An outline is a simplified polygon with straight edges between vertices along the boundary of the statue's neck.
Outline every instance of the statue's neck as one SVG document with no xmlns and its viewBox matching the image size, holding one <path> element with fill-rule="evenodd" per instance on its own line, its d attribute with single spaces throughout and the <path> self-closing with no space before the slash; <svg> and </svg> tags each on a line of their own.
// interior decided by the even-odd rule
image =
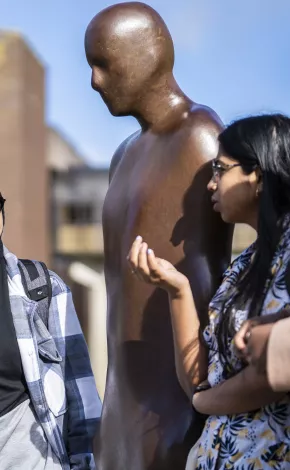
<svg viewBox="0 0 290 470">
<path fill-rule="evenodd" d="M 161 133 L 169 131 L 173 128 L 177 127 L 182 120 L 187 117 L 189 111 L 193 103 L 181 90 L 177 84 L 172 74 L 169 76 L 164 77 L 152 86 L 150 90 L 149 89 L 139 104 L 138 109 L 132 114 L 139 122 L 143 131 L 151 130 L 152 132 Z"/>
</svg>

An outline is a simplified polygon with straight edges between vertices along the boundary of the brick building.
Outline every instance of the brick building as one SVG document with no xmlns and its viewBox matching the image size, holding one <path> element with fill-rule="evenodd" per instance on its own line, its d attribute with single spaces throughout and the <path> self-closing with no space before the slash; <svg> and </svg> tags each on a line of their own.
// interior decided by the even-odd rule
<svg viewBox="0 0 290 470">
<path fill-rule="evenodd" d="M 1 32 L 0 37 L 0 136 L 1 190 L 7 201 L 7 222 L 5 230 L 4 240 L 8 247 L 20 257 L 35 258 L 49 262 L 50 248 L 48 218 L 48 173 L 46 169 L 46 131 L 44 111 L 45 107 L 45 69 L 34 53 L 19 34 Z"/>
</svg>

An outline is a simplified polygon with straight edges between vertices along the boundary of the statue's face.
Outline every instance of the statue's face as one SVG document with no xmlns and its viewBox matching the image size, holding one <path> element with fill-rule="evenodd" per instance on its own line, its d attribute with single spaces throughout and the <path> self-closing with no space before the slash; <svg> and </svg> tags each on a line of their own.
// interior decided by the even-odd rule
<svg viewBox="0 0 290 470">
<path fill-rule="evenodd" d="M 87 60 L 92 70 L 91 81 L 92 87 L 99 93 L 106 104 L 110 112 L 115 116 L 119 116 L 131 114 L 144 92 L 144 88 L 148 82 L 148 70 L 150 70 L 150 63 L 146 68 L 145 58 L 148 54 L 141 55 L 138 47 L 128 47 L 128 42 L 123 43 L 117 38 L 112 37 L 110 41 L 103 41 L 99 39 L 96 31 L 89 29 L 86 34 L 85 45 Z"/>
<path fill-rule="evenodd" d="M 126 16 L 109 18 L 100 14 L 92 20 L 86 31 L 85 46 L 87 60 L 92 70 L 91 84 L 94 89 L 99 92 L 112 114 L 118 116 L 138 113 L 138 103 L 150 89 L 158 78 L 160 62 L 160 57 L 165 64 L 164 56 L 168 55 L 169 70 L 172 70 L 171 63 L 173 59 L 173 51 L 170 41 L 165 35 L 147 16 L 130 14 Z M 169 45 L 169 53 L 165 52 L 165 46 L 166 40 Z"/>
</svg>

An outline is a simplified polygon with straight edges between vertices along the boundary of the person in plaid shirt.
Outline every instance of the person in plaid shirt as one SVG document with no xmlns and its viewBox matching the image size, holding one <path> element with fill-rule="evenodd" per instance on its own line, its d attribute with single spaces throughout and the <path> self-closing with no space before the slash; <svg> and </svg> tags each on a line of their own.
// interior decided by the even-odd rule
<svg viewBox="0 0 290 470">
<path fill-rule="evenodd" d="M 89 470 L 96 469 L 92 452 L 93 438 L 99 425 L 101 412 L 101 403 L 96 388 L 86 344 L 75 310 L 70 290 L 55 273 L 49 272 L 52 290 L 52 297 L 47 318 L 47 328 L 37 312 L 37 303 L 26 296 L 17 257 L 6 249 L 0 240 L 0 426 L 0 470 L 16 469 L 27 470 Z M 0 196 L 0 233 L 3 227 L 3 208 L 5 200 Z"/>
</svg>

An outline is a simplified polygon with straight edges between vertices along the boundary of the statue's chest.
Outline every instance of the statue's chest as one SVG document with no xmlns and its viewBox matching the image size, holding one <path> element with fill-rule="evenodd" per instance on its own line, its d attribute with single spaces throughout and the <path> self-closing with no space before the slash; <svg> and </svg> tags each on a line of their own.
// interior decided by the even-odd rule
<svg viewBox="0 0 290 470">
<path fill-rule="evenodd" d="M 168 197 L 169 186 L 174 177 L 172 165 L 172 158 L 166 158 L 165 149 L 159 148 L 145 148 L 135 146 L 134 151 L 128 152 L 123 158 L 116 170 L 107 193 L 104 205 L 103 214 L 103 219 L 104 225 L 115 223 L 119 226 L 130 219 L 131 221 L 142 216 L 157 207 L 160 199 Z"/>
</svg>

